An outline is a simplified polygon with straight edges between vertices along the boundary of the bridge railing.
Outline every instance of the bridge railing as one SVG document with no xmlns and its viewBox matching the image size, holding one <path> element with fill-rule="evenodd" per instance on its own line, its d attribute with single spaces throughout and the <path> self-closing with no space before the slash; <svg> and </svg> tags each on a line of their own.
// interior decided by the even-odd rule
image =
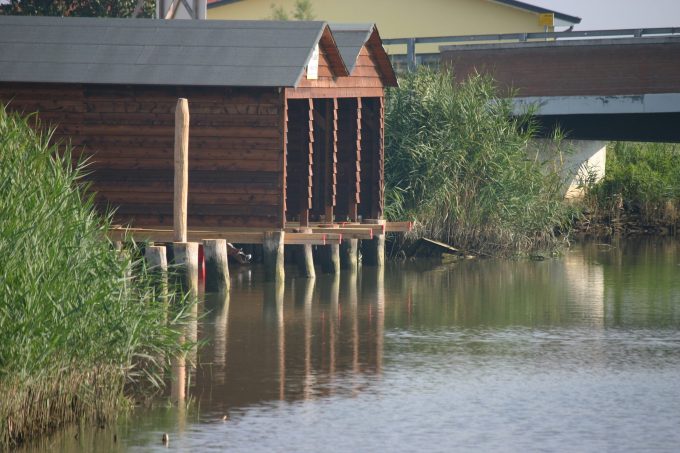
<svg viewBox="0 0 680 453">
<path fill-rule="evenodd" d="M 422 37 L 382 39 L 384 45 L 406 45 L 406 56 L 408 69 L 413 70 L 416 66 L 416 44 L 451 43 L 495 42 L 512 41 L 523 42 L 539 40 L 565 40 L 579 38 L 601 38 L 605 37 L 618 38 L 640 38 L 652 36 L 667 36 L 680 34 L 680 27 L 668 27 L 662 28 L 619 29 L 576 31 L 542 32 L 495 34 L 464 35 L 454 36 Z"/>
</svg>

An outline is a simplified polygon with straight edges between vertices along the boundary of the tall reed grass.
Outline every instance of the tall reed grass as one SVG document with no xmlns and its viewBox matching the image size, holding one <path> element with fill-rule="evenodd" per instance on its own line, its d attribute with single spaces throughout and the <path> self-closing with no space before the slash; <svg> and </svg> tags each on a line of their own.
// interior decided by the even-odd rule
<svg viewBox="0 0 680 453">
<path fill-rule="evenodd" d="M 84 167 L 73 164 L 68 146 L 60 151 L 49 143 L 50 136 L 36 131 L 27 120 L 0 107 L 0 448 L 12 446 L 69 422 L 87 419 L 101 424 L 129 402 L 126 389 L 161 385 L 162 357 L 179 352 L 181 308 L 168 324 L 166 302 L 157 297 L 156 282 L 133 253 L 118 254 L 106 238 L 108 220 L 95 213 L 92 199 L 80 186 Z"/>
<path fill-rule="evenodd" d="M 529 117 L 512 117 L 510 103 L 497 97 L 494 82 L 488 77 L 477 76 L 462 84 L 453 84 L 451 74 L 445 69 L 440 71 L 422 67 L 417 71 L 402 77 L 398 88 L 390 89 L 387 95 L 385 129 L 386 155 L 385 167 L 386 185 L 386 217 L 393 219 L 411 219 L 416 221 L 415 236 L 424 236 L 451 244 L 470 252 L 494 255 L 507 255 L 527 253 L 537 249 L 554 249 L 564 240 L 557 232 L 568 227 L 573 213 L 562 197 L 562 178 L 554 165 L 544 165 L 528 156 L 527 146 L 534 129 Z"/>
<path fill-rule="evenodd" d="M 605 177 L 598 183 L 588 187 L 585 203 L 594 221 L 607 223 L 620 221 L 622 216 L 628 217 L 630 221 L 645 224 L 675 226 L 680 222 L 680 144 L 651 143 L 615 142 L 608 146 Z"/>
</svg>

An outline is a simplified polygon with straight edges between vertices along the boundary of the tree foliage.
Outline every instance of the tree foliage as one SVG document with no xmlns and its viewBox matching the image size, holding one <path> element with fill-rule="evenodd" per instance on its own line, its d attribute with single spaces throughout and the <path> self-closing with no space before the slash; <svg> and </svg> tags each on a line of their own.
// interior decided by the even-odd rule
<svg viewBox="0 0 680 453">
<path fill-rule="evenodd" d="M 75 17 L 153 17 L 155 12 L 155 0 L 11 0 L 6 5 L 0 5 L 0 14 L 11 15 Z"/>
</svg>

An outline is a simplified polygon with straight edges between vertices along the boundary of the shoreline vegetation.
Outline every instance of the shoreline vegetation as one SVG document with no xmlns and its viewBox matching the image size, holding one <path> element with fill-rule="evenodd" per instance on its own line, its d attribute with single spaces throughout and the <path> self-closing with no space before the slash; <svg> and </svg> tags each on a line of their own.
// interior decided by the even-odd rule
<svg viewBox="0 0 680 453">
<path fill-rule="evenodd" d="M 37 117 L 22 118 L 0 106 L 0 271 L 0 436 L 0 449 L 11 448 L 70 423 L 89 422 L 100 426 L 114 419 L 121 411 L 132 406 L 136 397 L 156 392 L 162 387 L 167 357 L 182 353 L 190 345 L 180 345 L 179 339 L 186 316 L 187 303 L 173 291 L 161 298 L 158 278 L 148 271 L 134 246 L 120 254 L 106 237 L 109 221 L 95 212 L 93 199 L 83 191 L 81 177 L 86 168 L 80 165 L 73 166 L 69 148 L 49 144 L 50 134 L 38 132 Z"/>
<path fill-rule="evenodd" d="M 579 235 L 599 237 L 641 235 L 675 235 L 680 221 L 680 144 L 654 143 L 613 142 L 607 148 L 606 174 L 602 181 L 595 184 L 585 184 L 585 194 L 581 204 L 583 215 L 575 224 L 575 232 Z"/>
<path fill-rule="evenodd" d="M 163 385 L 169 357 L 185 352 L 192 344 L 179 344 L 190 304 L 178 291 L 163 292 L 156 276 L 148 271 L 135 243 L 120 253 L 105 236 L 111 220 L 98 214 L 81 180 L 87 165 L 73 165 L 69 146 L 50 145 L 50 133 L 42 133 L 36 116 L 21 117 L 0 108 L 0 333 L 0 449 L 10 448 L 68 424 L 87 422 L 100 426 L 111 421 L 143 395 L 156 393 Z M 510 103 L 499 98 L 493 80 L 479 75 L 462 84 L 452 84 L 450 73 L 421 67 L 417 72 L 402 76 L 399 87 L 387 92 L 385 124 L 385 213 L 387 220 L 414 220 L 416 229 L 404 239 L 396 239 L 391 250 L 402 250 L 421 237 L 458 247 L 461 256 L 530 256 L 557 253 L 575 235 L 604 236 L 645 232 L 674 234 L 680 218 L 680 145 L 611 143 L 605 178 L 596 185 L 584 180 L 584 197 L 576 202 L 564 200 L 565 175 L 560 172 L 560 140 L 553 141 L 557 156 L 542 162 L 530 149 L 535 130 L 530 116 L 512 117 Z"/>
<path fill-rule="evenodd" d="M 493 79 L 478 75 L 460 84 L 451 84 L 452 77 L 447 69 L 433 69 L 422 66 L 415 72 L 400 77 L 400 86 L 389 90 L 386 97 L 385 144 L 386 217 L 391 220 L 412 220 L 415 225 L 414 231 L 402 238 L 392 238 L 391 256 L 405 256 L 418 238 L 428 238 L 455 247 L 462 256 L 539 256 L 555 254 L 569 244 L 570 238 L 588 236 L 602 238 L 640 234 L 661 235 L 675 234 L 680 220 L 680 144 L 614 142 L 609 144 L 605 179 L 596 183 L 586 177 L 581 183 L 583 198 L 564 200 L 565 183 L 575 175 L 564 173 L 561 163 L 570 150 L 562 146 L 561 133 L 555 130 L 554 140 L 542 143 L 553 151 L 551 157 L 541 162 L 537 156 L 551 154 L 532 149 L 537 143 L 529 144 L 535 133 L 530 111 L 526 117 L 512 117 L 510 102 L 499 98 Z"/>
<path fill-rule="evenodd" d="M 511 103 L 498 97 L 494 82 L 490 77 L 476 76 L 461 84 L 451 83 L 452 76 L 446 69 L 436 70 L 421 66 L 418 71 L 402 76 L 399 87 L 390 89 L 386 97 L 385 132 L 385 175 L 386 217 L 391 220 L 413 220 L 416 227 L 396 249 L 402 248 L 414 239 L 425 237 L 454 246 L 468 254 L 487 256 L 508 256 L 525 255 L 538 251 L 552 253 L 566 244 L 566 238 L 576 212 L 573 206 L 563 201 L 563 179 L 554 161 L 542 162 L 528 153 L 529 143 L 536 130 L 530 116 L 512 117 Z"/>
</svg>

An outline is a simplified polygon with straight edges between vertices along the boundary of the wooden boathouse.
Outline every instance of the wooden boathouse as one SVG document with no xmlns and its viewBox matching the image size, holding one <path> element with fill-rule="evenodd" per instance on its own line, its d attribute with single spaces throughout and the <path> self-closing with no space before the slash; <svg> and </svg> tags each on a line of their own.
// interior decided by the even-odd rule
<svg viewBox="0 0 680 453">
<path fill-rule="evenodd" d="M 190 112 L 188 156 L 188 188 L 187 219 L 190 241 L 221 237 L 235 242 L 260 242 L 264 232 L 289 231 L 292 244 L 325 243 L 325 229 L 347 233 L 345 239 L 359 238 L 380 224 L 383 232 L 384 88 L 396 85 L 396 78 L 374 25 L 330 25 L 324 22 L 225 21 L 26 17 L 0 16 L 0 101 L 16 112 L 37 112 L 42 126 L 54 126 L 54 139 L 72 143 L 76 154 L 89 159 L 88 181 L 100 209 L 115 209 L 114 222 L 151 241 L 169 241 L 173 229 L 175 113 L 178 98 L 187 98 Z M 306 232 L 309 242 L 293 239 Z M 391 227 L 397 231 L 405 226 L 396 224 Z"/>
</svg>

